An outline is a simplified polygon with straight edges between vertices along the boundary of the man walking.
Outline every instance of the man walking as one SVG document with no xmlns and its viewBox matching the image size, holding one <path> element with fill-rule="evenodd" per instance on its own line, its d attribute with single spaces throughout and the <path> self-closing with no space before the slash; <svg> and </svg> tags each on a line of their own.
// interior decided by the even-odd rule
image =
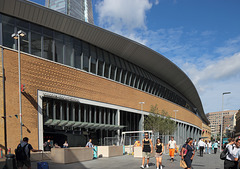
<svg viewBox="0 0 240 169">
<path fill-rule="evenodd" d="M 30 151 L 35 152 L 39 152 L 43 150 L 37 150 L 33 149 L 32 145 L 30 144 L 28 144 L 29 139 L 26 137 L 24 137 L 20 144 L 18 146 L 16 150 L 15 151 L 17 161 L 17 165 L 18 169 L 22 169 L 24 165 L 29 169 L 31 169 L 30 152 Z"/>
<path fill-rule="evenodd" d="M 224 162 L 224 169 L 238 169 L 238 152 L 240 148 L 240 139 L 237 139 L 234 145 L 234 143 L 232 144 L 227 144 L 226 149 L 227 147 L 228 151 L 226 158 Z"/>
<path fill-rule="evenodd" d="M 204 144 L 203 139 L 201 139 L 198 144 L 200 151 L 200 156 L 203 157 L 203 151 L 205 146 L 205 142 Z"/>
<path fill-rule="evenodd" d="M 175 142 L 174 137 L 172 136 L 170 141 L 168 142 L 167 149 L 169 149 L 169 154 L 171 159 L 170 159 L 172 163 L 174 160 L 174 155 L 176 148 L 177 150 L 176 141 Z"/>
<path fill-rule="evenodd" d="M 146 168 L 150 168 L 149 167 L 148 163 L 149 165 L 150 151 L 152 154 L 153 150 L 153 146 L 151 138 L 150 140 L 149 137 L 148 133 L 145 133 L 145 137 L 142 141 L 142 156 L 143 156 L 142 160 L 142 164 L 140 168 L 144 168 L 145 162 L 145 158 L 147 158 L 147 161 Z"/>
</svg>

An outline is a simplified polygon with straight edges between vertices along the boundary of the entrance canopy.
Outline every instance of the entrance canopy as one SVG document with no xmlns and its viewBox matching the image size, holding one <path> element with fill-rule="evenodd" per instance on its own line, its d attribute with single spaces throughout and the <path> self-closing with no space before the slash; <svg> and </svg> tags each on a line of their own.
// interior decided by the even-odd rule
<svg viewBox="0 0 240 169">
<path fill-rule="evenodd" d="M 53 126 L 70 127 L 78 127 L 82 128 L 97 129 L 112 130 L 116 130 L 123 129 L 125 126 L 112 125 L 108 124 L 91 123 L 86 122 L 70 121 L 64 120 L 48 119 L 44 124 L 44 125 Z"/>
</svg>

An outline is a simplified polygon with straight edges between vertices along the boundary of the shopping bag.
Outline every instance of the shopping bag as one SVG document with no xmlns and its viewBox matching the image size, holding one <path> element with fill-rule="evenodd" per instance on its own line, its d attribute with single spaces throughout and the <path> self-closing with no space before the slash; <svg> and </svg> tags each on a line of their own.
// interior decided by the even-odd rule
<svg viewBox="0 0 240 169">
<path fill-rule="evenodd" d="M 184 160 L 181 159 L 180 162 L 180 167 L 185 168 L 187 168 L 187 166 Z"/>
</svg>

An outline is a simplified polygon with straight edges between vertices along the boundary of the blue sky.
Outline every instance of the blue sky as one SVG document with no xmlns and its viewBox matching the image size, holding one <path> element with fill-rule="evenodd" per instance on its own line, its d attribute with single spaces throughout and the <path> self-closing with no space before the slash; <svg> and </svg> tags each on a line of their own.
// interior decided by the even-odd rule
<svg viewBox="0 0 240 169">
<path fill-rule="evenodd" d="M 222 99 L 222 92 L 231 91 L 231 95 L 224 95 L 224 109 L 227 110 L 229 109 L 234 110 L 240 109 L 240 40 L 240 9 L 240 0 L 129 0 L 93 0 L 94 21 L 96 25 L 114 32 L 143 44 L 162 54 L 182 69 L 188 75 L 195 85 L 198 91 L 202 101 L 205 113 L 217 111 L 221 111 Z M 38 0 L 38 3 L 44 4 L 44 0 Z"/>
</svg>

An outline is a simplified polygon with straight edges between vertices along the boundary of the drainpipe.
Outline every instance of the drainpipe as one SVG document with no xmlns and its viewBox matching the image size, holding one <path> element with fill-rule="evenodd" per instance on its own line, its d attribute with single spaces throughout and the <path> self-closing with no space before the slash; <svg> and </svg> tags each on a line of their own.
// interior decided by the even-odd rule
<svg viewBox="0 0 240 169">
<path fill-rule="evenodd" d="M 5 150 L 5 156 L 7 153 L 7 135 L 6 120 L 6 107 L 5 92 L 5 77 L 4 64 L 3 49 L 1 46 L 2 63 L 2 70 L 3 76 L 2 74 L 3 78 L 3 103 L 4 117 L 3 115 L 4 123 L 4 134 Z"/>
</svg>

